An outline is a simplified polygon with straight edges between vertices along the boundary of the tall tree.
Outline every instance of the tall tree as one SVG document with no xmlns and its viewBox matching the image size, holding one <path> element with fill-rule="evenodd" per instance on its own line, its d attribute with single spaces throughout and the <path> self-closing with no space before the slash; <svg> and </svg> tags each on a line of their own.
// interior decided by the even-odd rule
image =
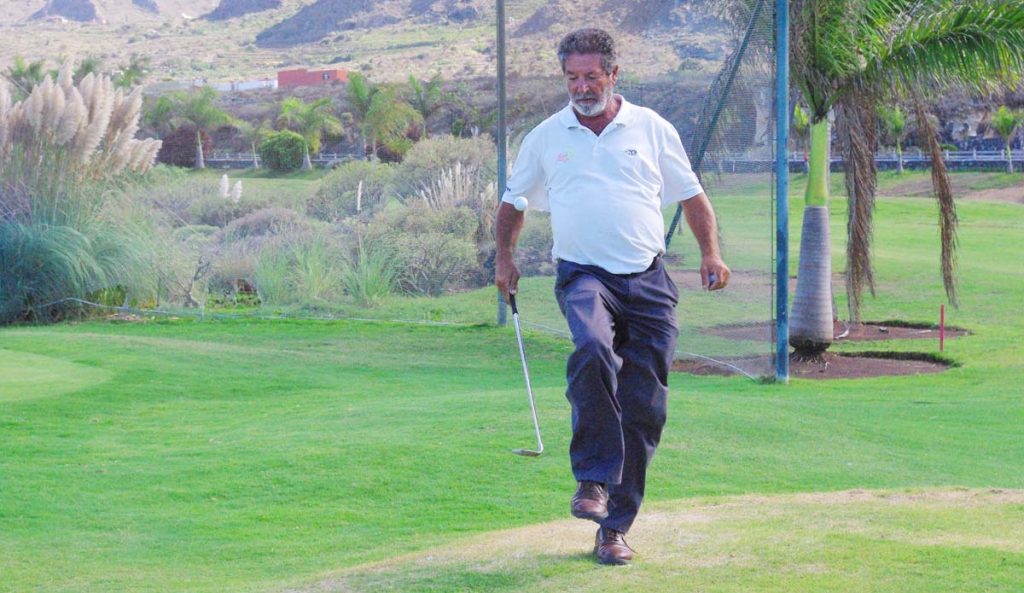
<svg viewBox="0 0 1024 593">
<path fill-rule="evenodd" d="M 307 170 L 311 169 L 310 152 L 319 152 L 322 139 L 324 133 L 337 135 L 342 133 L 342 124 L 340 120 L 333 112 L 334 106 L 329 98 L 322 98 L 307 104 L 299 98 L 289 97 L 282 102 L 279 118 L 286 126 L 302 135 L 306 143 L 306 149 L 302 169 Z"/>
<path fill-rule="evenodd" d="M 372 142 L 372 154 L 376 155 L 378 146 L 382 145 L 390 151 L 399 155 L 404 155 L 412 145 L 412 141 L 406 136 L 407 131 L 423 123 L 422 116 L 419 112 L 407 103 L 399 99 L 393 89 L 382 89 L 375 93 L 364 123 L 365 134 Z"/>
<path fill-rule="evenodd" d="M 831 141 L 828 114 L 835 110 L 838 146 L 844 159 L 848 205 L 846 285 L 851 319 L 859 320 L 861 296 L 866 285 L 873 293 L 874 283 L 870 260 L 873 205 L 877 175 L 873 154 L 878 147 L 876 107 L 883 101 L 906 96 L 916 99 L 920 133 L 934 143 L 935 134 L 924 113 L 921 95 L 955 85 L 990 91 L 1000 83 L 1019 80 L 1024 67 L 1024 3 L 1014 0 L 791 0 L 792 49 L 790 63 L 792 78 L 810 109 L 812 131 L 809 180 L 806 193 L 797 287 L 791 317 L 791 342 L 801 355 L 816 356 L 832 343 L 831 269 L 828 224 L 827 150 Z M 956 304 L 954 260 L 956 214 L 940 154 L 932 150 L 933 182 L 940 205 L 943 277 L 948 299 Z"/>
<path fill-rule="evenodd" d="M 1015 135 L 1024 125 L 1024 112 L 1010 109 L 1003 104 L 991 118 L 991 126 L 997 133 L 1004 142 L 1007 165 L 1007 172 L 1011 174 L 1014 172 L 1012 158 L 1012 152 L 1011 145 Z"/>
<path fill-rule="evenodd" d="M 878 107 L 878 114 L 884 136 L 894 144 L 897 157 L 897 171 L 901 176 L 904 172 L 904 165 L 902 153 L 902 142 L 905 134 L 906 124 L 906 119 L 905 115 L 898 105 L 894 107 L 890 107 L 883 105 Z"/>
<path fill-rule="evenodd" d="M 424 137 L 430 137 L 426 122 L 443 107 L 445 103 L 441 75 L 437 74 L 425 83 L 410 75 L 408 79 L 409 92 L 406 98 L 408 103 L 421 114 L 424 121 L 423 132 Z"/>
<path fill-rule="evenodd" d="M 260 168 L 257 147 L 274 129 L 267 120 L 262 120 L 256 124 L 253 124 L 243 120 L 235 122 L 235 126 L 239 131 L 250 143 L 253 160 L 253 168 L 256 169 Z"/>
<path fill-rule="evenodd" d="M 379 89 L 368 81 L 365 77 L 358 73 L 352 73 L 349 77 L 348 88 L 348 100 L 351 107 L 353 118 L 359 129 L 362 149 L 362 153 L 365 158 L 367 151 L 366 120 L 372 106 L 374 97 Z"/>
<path fill-rule="evenodd" d="M 205 167 L 201 133 L 209 132 L 223 125 L 232 125 L 237 121 L 230 114 L 216 106 L 217 92 L 209 87 L 203 87 L 189 92 L 173 92 L 161 97 L 146 114 L 145 121 L 156 129 L 164 132 L 186 125 L 194 126 L 196 130 L 196 149 L 195 168 L 200 169 Z"/>
</svg>

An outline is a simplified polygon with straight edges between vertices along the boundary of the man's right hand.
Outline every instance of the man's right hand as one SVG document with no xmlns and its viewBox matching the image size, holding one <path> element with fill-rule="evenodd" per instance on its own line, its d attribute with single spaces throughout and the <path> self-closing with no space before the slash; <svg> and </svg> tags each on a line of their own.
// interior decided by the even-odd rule
<svg viewBox="0 0 1024 593">
<path fill-rule="evenodd" d="M 518 281 L 520 277 L 519 271 L 515 264 L 511 254 L 503 255 L 499 253 L 496 258 L 495 281 L 496 285 L 506 302 L 508 302 L 510 293 L 516 293 Z"/>
<path fill-rule="evenodd" d="M 524 223 L 524 213 L 515 209 L 511 203 L 501 202 L 496 215 L 496 247 L 495 272 L 495 284 L 507 303 L 509 299 L 509 294 L 516 292 L 520 273 L 514 262 L 513 255 L 514 246 Z"/>
</svg>

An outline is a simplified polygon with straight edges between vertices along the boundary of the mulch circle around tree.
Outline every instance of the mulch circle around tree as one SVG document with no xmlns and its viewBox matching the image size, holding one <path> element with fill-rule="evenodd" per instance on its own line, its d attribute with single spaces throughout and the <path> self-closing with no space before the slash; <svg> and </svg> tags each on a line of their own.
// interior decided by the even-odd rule
<svg viewBox="0 0 1024 593">
<path fill-rule="evenodd" d="M 827 351 L 817 360 L 806 360 L 791 356 L 790 363 L 790 376 L 794 378 L 819 379 L 856 378 L 934 373 L 942 372 L 951 366 L 949 362 L 929 353 L 876 351 L 851 353 L 839 353 Z M 836 323 L 835 333 L 836 337 L 835 343 L 900 339 L 933 339 L 938 344 L 939 328 L 921 325 L 867 322 L 860 324 L 846 324 Z M 771 341 L 774 328 L 762 324 L 757 326 L 745 325 L 722 326 L 704 329 L 702 333 L 738 340 L 761 341 Z M 686 359 L 676 361 L 672 366 L 673 371 L 699 375 L 718 375 L 727 376 L 737 374 L 726 365 L 708 361 Z M 962 328 L 945 327 L 945 340 L 969 334 Z M 750 365 L 750 360 L 739 359 L 720 361 L 741 368 Z"/>
</svg>

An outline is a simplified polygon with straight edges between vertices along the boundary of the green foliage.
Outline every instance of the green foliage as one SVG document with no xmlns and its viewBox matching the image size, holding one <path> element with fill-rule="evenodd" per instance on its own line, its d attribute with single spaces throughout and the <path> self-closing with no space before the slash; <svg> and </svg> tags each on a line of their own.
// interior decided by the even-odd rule
<svg viewBox="0 0 1024 593">
<path fill-rule="evenodd" d="M 497 176 L 496 163 L 496 147 L 490 136 L 480 136 L 469 138 L 460 138 L 449 135 L 440 135 L 416 143 L 397 167 L 391 187 L 388 191 L 404 199 L 411 199 L 432 183 L 440 172 L 452 169 L 459 163 L 465 173 L 477 179 L 480 185 L 494 182 Z"/>
<path fill-rule="evenodd" d="M 1003 140 L 1008 147 L 1015 134 L 1024 124 L 1024 111 L 1009 109 L 1006 105 L 1001 105 L 991 119 L 991 126 Z"/>
<path fill-rule="evenodd" d="M 414 201 L 404 205 L 398 204 L 384 211 L 372 221 L 366 237 L 376 245 L 390 246 L 394 249 L 396 264 L 399 268 L 398 282 L 403 291 L 413 294 L 442 295 L 446 289 L 464 285 L 478 268 L 477 250 L 474 239 L 479 223 L 476 213 L 467 207 L 451 207 L 435 209 L 423 201 Z"/>
<path fill-rule="evenodd" d="M 21 55 L 15 55 L 13 64 L 3 73 L 5 78 L 12 84 L 15 90 L 15 99 L 19 100 L 27 97 L 38 84 L 40 84 L 47 75 L 45 68 L 45 60 L 39 60 L 29 63 Z"/>
<path fill-rule="evenodd" d="M 384 203 L 386 193 L 394 174 L 395 167 L 389 164 L 366 161 L 349 161 L 339 166 L 324 177 L 315 195 L 308 200 L 306 209 L 310 215 L 325 221 L 335 221 L 357 214 L 357 199 L 361 182 L 362 188 L 360 204 L 360 213 L 372 213 Z"/>
<path fill-rule="evenodd" d="M 294 233 L 278 236 L 267 242 L 259 252 L 255 273 L 256 285 L 262 302 L 271 305 L 295 305 L 314 306 L 340 302 L 344 291 L 342 279 L 345 272 L 345 250 L 338 237 L 325 231 L 308 233 Z"/>
<path fill-rule="evenodd" d="M 340 280 L 345 292 L 361 306 L 371 308 L 377 305 L 395 290 L 400 272 L 393 248 L 385 244 L 379 243 L 374 244 L 364 240 L 357 232 L 357 241 L 352 253 L 345 259 Z"/>
<path fill-rule="evenodd" d="M 279 171 L 290 171 L 298 169 L 302 164 L 306 147 L 306 141 L 302 136 L 289 130 L 283 130 L 270 135 L 260 144 L 259 151 L 261 160 L 268 168 Z"/>
<path fill-rule="evenodd" d="M 322 98 L 307 104 L 299 98 L 289 97 L 282 102 L 279 120 L 302 136 L 306 140 L 310 153 L 319 153 L 323 133 L 335 136 L 342 134 L 342 125 L 340 119 L 332 113 L 333 105 L 329 98 Z"/>
<path fill-rule="evenodd" d="M 372 142 L 374 155 L 379 145 L 401 158 L 412 147 L 413 142 L 408 136 L 409 132 L 423 124 L 423 117 L 418 111 L 398 97 L 394 89 L 382 89 L 374 93 L 364 121 L 365 136 Z"/>
<path fill-rule="evenodd" d="M 442 88 L 443 78 L 438 74 L 425 83 L 410 74 L 408 80 L 409 92 L 406 97 L 409 104 L 420 113 L 425 123 L 445 106 L 445 96 Z M 424 138 L 429 137 L 426 124 L 424 126 Z"/>
</svg>

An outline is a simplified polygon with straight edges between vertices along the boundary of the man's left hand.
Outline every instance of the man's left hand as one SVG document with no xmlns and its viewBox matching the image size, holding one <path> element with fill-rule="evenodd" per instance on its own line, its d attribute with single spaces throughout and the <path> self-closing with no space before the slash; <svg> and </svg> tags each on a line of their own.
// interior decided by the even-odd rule
<svg viewBox="0 0 1024 593">
<path fill-rule="evenodd" d="M 732 273 L 720 257 L 712 256 L 702 258 L 702 262 L 700 271 L 702 286 L 711 291 L 719 290 L 726 287 Z M 709 282 L 710 277 L 714 277 L 714 282 Z"/>
</svg>

